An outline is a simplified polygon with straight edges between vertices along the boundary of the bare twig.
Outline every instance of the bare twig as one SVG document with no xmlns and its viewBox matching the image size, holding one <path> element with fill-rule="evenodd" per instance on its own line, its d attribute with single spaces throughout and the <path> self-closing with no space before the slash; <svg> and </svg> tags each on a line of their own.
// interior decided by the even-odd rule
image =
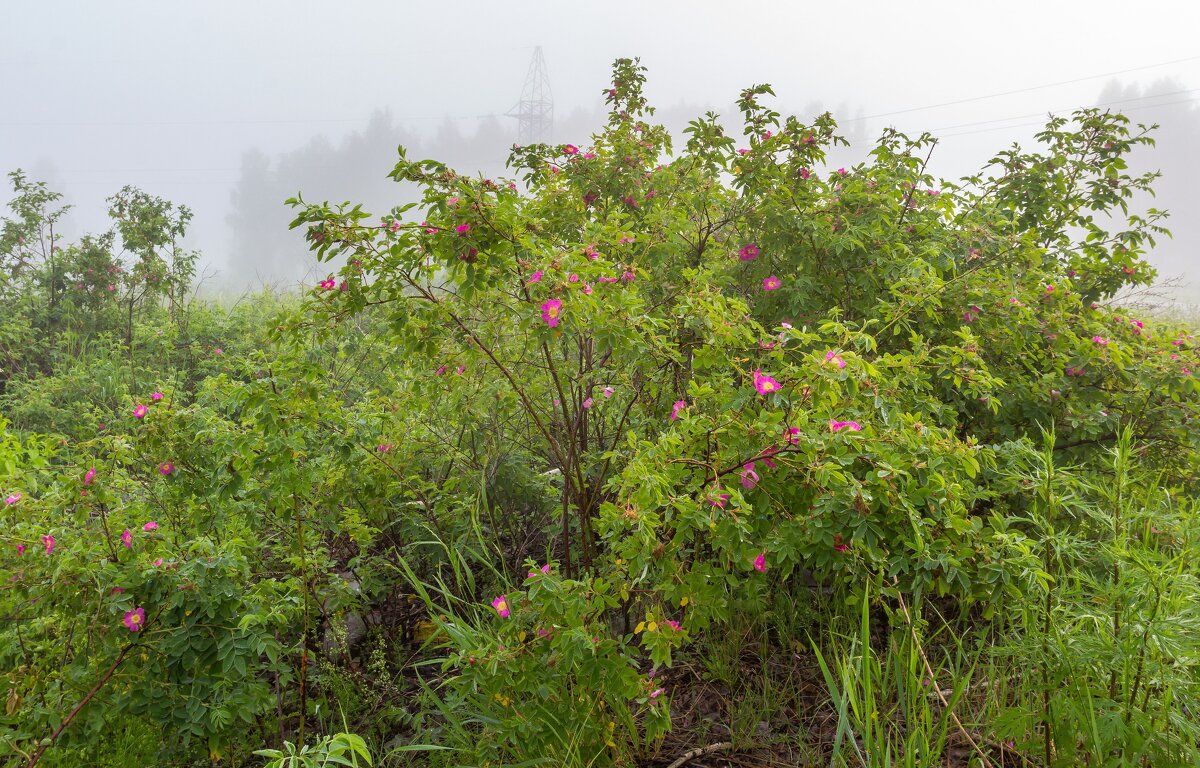
<svg viewBox="0 0 1200 768">
<path fill-rule="evenodd" d="M 683 754 L 666 768 L 679 768 L 689 761 L 698 757 L 716 752 L 730 749 L 732 746 L 732 742 L 719 742 L 708 746 L 695 748 Z"/>
<path fill-rule="evenodd" d="M 124 660 L 129 651 L 136 647 L 137 643 L 133 643 L 123 649 L 105 673 L 93 686 L 64 719 L 50 737 L 44 739 L 27 763 L 27 768 L 32 768 L 37 765 L 46 749 L 52 745 L 83 708 L 108 681 Z"/>
<path fill-rule="evenodd" d="M 993 764 L 975 740 L 965 728 L 953 710 L 937 684 L 934 671 L 918 638 L 914 623 L 901 593 L 897 589 L 896 596 L 903 613 L 913 641 L 935 691 L 944 708 L 959 731 L 979 756 L 987 768 L 992 768 Z"/>
</svg>

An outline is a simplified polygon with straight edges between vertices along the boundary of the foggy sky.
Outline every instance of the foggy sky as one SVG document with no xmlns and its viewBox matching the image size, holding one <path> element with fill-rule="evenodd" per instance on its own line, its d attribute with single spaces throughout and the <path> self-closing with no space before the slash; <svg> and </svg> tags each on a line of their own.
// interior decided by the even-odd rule
<svg viewBox="0 0 1200 768">
<path fill-rule="evenodd" d="M 1178 238 L 1150 260 L 1164 271 L 1195 279 L 1200 230 L 1185 223 L 1199 218 L 1194 193 L 1200 118 L 1200 3 L 1166 0 L 1131 4 L 1126 0 L 897 3 L 893 1 L 729 3 L 691 0 L 592 3 L 536 1 L 427 3 L 354 0 L 320 3 L 297 0 L 203 0 L 0 3 L 0 173 L 18 168 L 64 192 L 76 207 L 69 230 L 74 235 L 106 228 L 104 199 L 128 183 L 194 209 L 191 245 L 228 280 L 247 267 L 231 255 L 252 247 L 234 224 L 276 206 L 286 223 L 282 199 L 247 201 L 246 162 L 267 169 L 280 184 L 319 177 L 280 174 L 323 143 L 334 152 L 378 133 L 381 147 L 411 141 L 442 148 L 464 144 L 485 124 L 473 151 L 482 166 L 492 141 L 498 168 L 516 127 L 503 114 L 517 102 L 534 44 L 544 47 L 562 140 L 587 141 L 613 58 L 638 55 L 649 69 L 648 98 L 665 112 L 730 111 L 741 87 L 765 81 L 776 87 L 775 108 L 811 119 L 805 107 L 832 108 L 848 130 L 855 113 L 874 116 L 860 124 L 870 141 L 888 123 L 915 134 L 930 129 L 944 137 L 930 165 L 933 173 L 953 178 L 976 170 L 996 151 L 1017 140 L 1027 147 L 1043 113 L 1112 100 L 1137 121 L 1151 114 L 1165 123 L 1160 149 L 1138 162 L 1163 170 L 1171 190 L 1172 222 Z M 286 189 L 316 199 L 336 193 L 359 200 L 355 190 Z M 283 230 L 277 243 L 304 249 L 298 235 Z M 381 156 L 375 172 L 383 179 L 395 155 Z"/>
</svg>

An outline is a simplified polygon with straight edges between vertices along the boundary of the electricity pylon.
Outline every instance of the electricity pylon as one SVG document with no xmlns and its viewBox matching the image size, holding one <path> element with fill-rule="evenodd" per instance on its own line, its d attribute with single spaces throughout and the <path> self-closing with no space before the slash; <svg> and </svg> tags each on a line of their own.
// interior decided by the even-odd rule
<svg viewBox="0 0 1200 768">
<path fill-rule="evenodd" d="M 553 129 L 554 112 L 553 99 L 546 65 L 541 46 L 536 46 L 518 102 L 506 115 L 518 119 L 518 143 L 522 145 L 545 142 L 549 139 Z"/>
</svg>

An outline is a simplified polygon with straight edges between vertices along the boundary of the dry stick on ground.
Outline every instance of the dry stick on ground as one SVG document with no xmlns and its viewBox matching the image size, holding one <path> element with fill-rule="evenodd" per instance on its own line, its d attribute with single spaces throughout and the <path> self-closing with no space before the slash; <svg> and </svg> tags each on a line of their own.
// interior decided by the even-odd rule
<svg viewBox="0 0 1200 768">
<path fill-rule="evenodd" d="M 898 589 L 896 594 L 899 605 L 903 613 L 913 641 L 938 698 L 957 728 L 982 760 L 984 765 L 988 768 L 992 768 L 993 764 L 964 726 L 951 707 L 937 684 L 935 674 L 916 633 L 915 626 L 901 593 Z"/>
<path fill-rule="evenodd" d="M 668 768 L 679 768 L 689 761 L 698 757 L 720 751 L 729 749 L 733 746 L 731 742 L 719 742 L 708 746 L 695 748 L 683 754 L 668 766 Z"/>
</svg>

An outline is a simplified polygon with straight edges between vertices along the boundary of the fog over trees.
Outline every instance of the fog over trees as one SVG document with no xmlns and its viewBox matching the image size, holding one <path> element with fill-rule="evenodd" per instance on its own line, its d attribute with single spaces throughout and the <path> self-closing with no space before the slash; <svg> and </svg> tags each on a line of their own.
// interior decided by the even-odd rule
<svg viewBox="0 0 1200 768">
<path fill-rule="evenodd" d="M 775 87 L 774 109 L 807 119 L 829 109 L 853 147 L 830 158 L 835 166 L 860 162 L 887 125 L 916 136 L 927 129 L 941 139 L 929 163 L 933 174 L 952 180 L 977 171 L 997 152 L 1015 141 L 1029 147 L 1046 114 L 1095 103 L 1126 112 L 1135 122 L 1160 123 L 1157 147 L 1135 158 L 1143 169 L 1162 169 L 1158 199 L 1133 203 L 1170 209 L 1173 239 L 1159 243 L 1149 260 L 1165 275 L 1193 281 L 1198 246 L 1196 199 L 1188 182 L 1200 169 L 1193 137 L 1200 119 L 1195 88 L 1200 63 L 1185 32 L 1200 23 L 1200 9 L 1173 2 L 1134 15 L 1118 2 L 1096 2 L 1082 15 L 1069 4 L 1010 3 L 1003 18 L 983 18 L 949 2 L 932 2 L 919 17 L 893 18 L 893 7 L 871 0 L 856 5 L 859 18 L 889 18 L 886 24 L 859 26 L 850 34 L 836 9 L 781 6 L 756 19 L 754 34 L 732 33 L 726 6 L 718 2 L 666 2 L 638 10 L 635 25 L 613 10 L 580 25 L 563 24 L 560 6 L 536 0 L 516 12 L 469 0 L 448 17 L 444 9 L 360 1 L 301 11 L 278 0 L 254 3 L 179 3 L 167 8 L 136 0 L 116 0 L 59 15 L 58 2 L 12 7 L 4 11 L 10 35 L 0 60 L 0 83 L 13 106 L 0 119 L 0 170 L 20 169 L 60 191 L 75 208 L 63 225 L 70 238 L 107 228 L 104 199 L 129 183 L 196 212 L 186 243 L 200 252 L 204 288 L 239 291 L 263 284 L 286 289 L 311 277 L 302 242 L 287 230 L 286 198 L 361 200 L 381 213 L 413 194 L 386 179 L 403 143 L 414 157 L 436 158 L 464 173 L 500 176 L 517 130 L 507 113 L 520 96 L 534 46 L 543 46 L 557 114 L 550 141 L 583 144 L 603 123 L 606 68 L 618 56 L 640 56 L 648 69 L 648 98 L 677 138 L 687 123 L 710 109 L 736 120 L 735 100 L 741 88 L 767 81 Z"/>
<path fill-rule="evenodd" d="M 320 133 L 295 150 L 273 153 L 257 147 L 244 152 L 228 215 L 228 261 L 222 265 L 219 253 L 211 256 L 223 275 L 216 283 L 227 288 L 248 288 L 263 284 L 283 288 L 312 277 L 316 266 L 303 244 L 287 227 L 293 213 L 281 202 L 301 191 L 306 200 L 362 200 L 372 213 L 386 213 L 394 206 L 414 201 L 413 192 L 386 177 L 397 159 L 397 145 L 404 145 L 410 156 L 442 160 L 461 173 L 493 177 L 506 175 L 505 161 L 517 135 L 515 120 L 494 115 L 479 119 L 444 119 L 433 129 L 422 132 L 405 125 L 387 110 L 376 110 L 364 126 L 335 139 Z M 1160 239 L 1150 257 L 1174 295 L 1192 301 L 1191 281 L 1200 244 L 1200 225 L 1190 212 L 1195 208 L 1194 189 L 1190 182 L 1200 171 L 1200 152 L 1193 139 L 1200 131 L 1200 112 L 1193 94 L 1177 79 L 1160 79 L 1148 85 L 1111 80 L 1103 86 L 1093 103 L 1127 113 L 1134 123 L 1156 124 L 1156 146 L 1134 156 L 1138 171 L 1161 170 L 1156 199 L 1135 200 L 1135 206 L 1152 206 L 1172 212 L 1167 224 L 1173 237 Z M 999 126 L 972 136 L 975 145 L 965 148 L 952 132 L 931 158 L 930 169 L 951 179 L 977 170 L 990 156 L 978 148 L 1000 151 L 1013 139 Z M 830 109 L 852 146 L 835 151 L 829 159 L 834 167 L 863 160 L 879 134 L 862 119 L 862 108 L 844 104 L 829 106 L 813 101 L 795 110 L 806 119 Z M 556 121 L 550 142 L 583 143 L 606 119 L 598 99 L 594 110 L 576 109 Z M 659 109 L 656 117 L 679 139 L 688 122 L 712 108 L 726 118 L 737 115 L 733 104 L 720 108 L 681 103 Z M 1024 123 L 1012 132 L 1030 130 Z"/>
</svg>

